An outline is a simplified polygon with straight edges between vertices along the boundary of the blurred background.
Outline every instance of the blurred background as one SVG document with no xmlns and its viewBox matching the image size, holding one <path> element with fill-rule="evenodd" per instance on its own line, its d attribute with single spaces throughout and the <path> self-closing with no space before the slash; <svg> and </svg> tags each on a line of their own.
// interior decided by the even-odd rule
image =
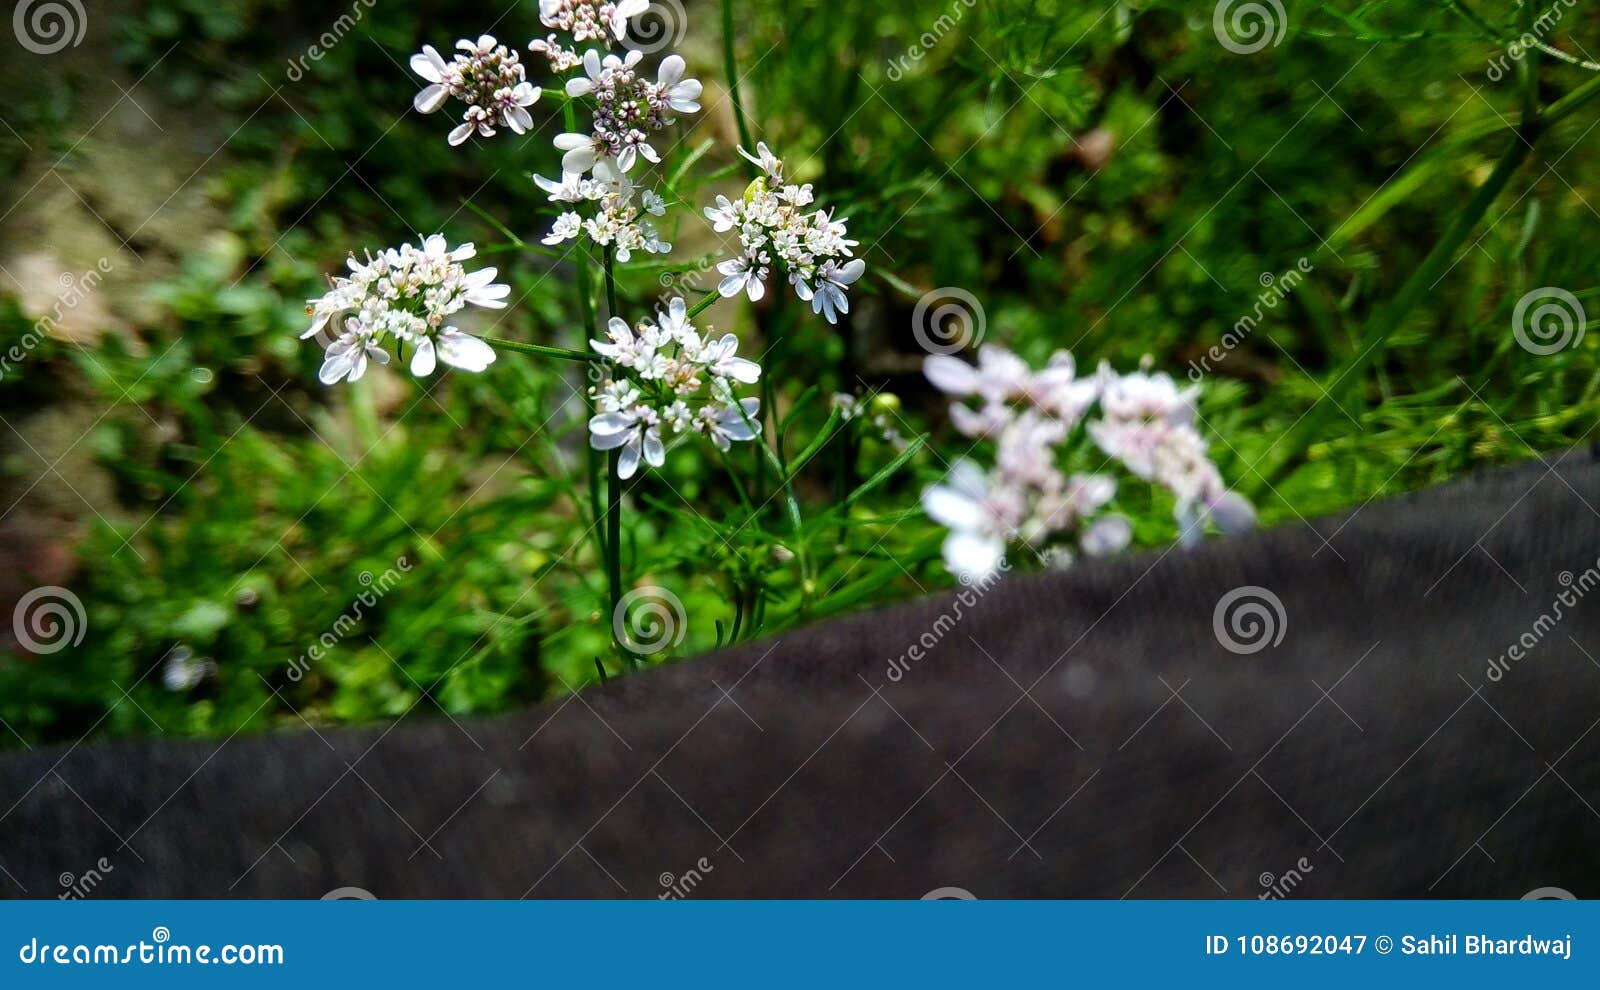
<svg viewBox="0 0 1600 990">
<path fill-rule="evenodd" d="M 732 44 L 750 127 L 848 219 L 869 266 L 846 323 L 806 322 L 774 379 L 802 446 L 834 391 L 873 397 L 877 420 L 803 479 L 802 499 L 833 511 L 836 541 L 802 607 L 765 521 L 734 542 L 692 518 L 730 503 L 724 482 L 687 455 L 635 490 L 627 535 L 638 581 L 671 587 L 690 617 L 680 657 L 731 638 L 730 594 L 759 597 L 762 634 L 946 587 L 936 527 L 915 510 L 920 484 L 943 473 L 936 453 L 897 464 L 907 439 L 930 431 L 930 452 L 955 442 L 921 379 L 917 303 L 931 294 L 964 300 L 963 343 L 1000 343 L 1035 361 L 1069 347 L 1082 365 L 1141 362 L 1205 385 L 1201 411 L 1222 473 L 1257 502 L 1264 525 L 1293 522 L 1588 439 L 1600 400 L 1594 341 L 1582 334 L 1595 283 L 1598 104 L 1581 106 L 1514 153 L 1527 106 L 1555 102 L 1595 78 L 1600 22 L 1595 5 L 1410 2 L 1105 3 L 1058 0 L 734 1 L 728 38 L 721 4 L 685 0 L 666 25 L 707 93 L 667 162 L 709 175 L 666 220 L 673 264 L 636 263 L 621 274 L 624 296 L 643 312 L 662 294 L 715 284 L 700 265 L 720 255 L 697 207 L 739 191 L 723 43 Z M 9 616 L 35 588 L 70 590 L 71 642 L 33 649 L 16 624 L 0 633 L 0 746 L 146 733 L 221 735 L 285 726 L 496 712 L 576 690 L 600 676 L 609 641 L 603 569 L 578 536 L 587 526 L 572 473 L 583 457 L 582 381 L 570 370 L 504 355 L 485 376 L 372 374 L 357 387 L 321 388 L 317 348 L 299 341 L 305 305 L 349 254 L 436 232 L 477 243 L 521 302 L 493 327 L 498 336 L 579 347 L 584 339 L 568 266 L 537 247 L 554 213 L 529 176 L 556 174 L 560 104 L 540 102 L 533 135 L 447 147 L 448 120 L 413 113 L 410 53 L 488 31 L 518 49 L 544 34 L 536 3 L 255 0 L 23 0 L 1 44 L 0 343 L 0 601 Z M 762 311 L 726 302 L 711 311 L 717 326 L 760 334 Z M 1488 187 L 1482 219 L 1425 265 Z M 1171 539 L 1163 513 L 1140 517 L 1141 544 Z M 843 504 L 837 493 L 889 466 L 869 497 Z M 46 5 L 66 18 L 65 35 L 39 34 Z M 1494 166 L 1514 154 L 1503 189 Z"/>
</svg>

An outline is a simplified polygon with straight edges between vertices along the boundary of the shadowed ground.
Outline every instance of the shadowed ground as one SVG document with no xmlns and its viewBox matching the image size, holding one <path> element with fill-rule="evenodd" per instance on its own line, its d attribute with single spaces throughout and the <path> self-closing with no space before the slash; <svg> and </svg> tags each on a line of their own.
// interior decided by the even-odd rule
<svg viewBox="0 0 1600 990">
<path fill-rule="evenodd" d="M 414 719 L 387 727 L 201 742 L 92 744 L 8 755 L 0 765 L 0 889 L 13 896 L 54 897 L 94 869 L 97 896 L 314 898 L 350 886 L 384 897 L 832 896 L 910 898 L 950 886 L 984 897 L 1514 897 L 1549 886 L 1592 897 L 1600 875 L 1600 599 L 1600 471 L 1592 451 L 1578 451 L 1313 523 L 1004 582 L 962 604 L 948 594 L 636 676 L 520 715 L 460 723 Z M 1242 586 L 1266 606 L 1264 648 L 1239 654 L 1221 644 L 1215 624 L 1218 601 Z M 1247 619 L 1231 634 L 1249 646 L 1262 641 Z"/>
</svg>

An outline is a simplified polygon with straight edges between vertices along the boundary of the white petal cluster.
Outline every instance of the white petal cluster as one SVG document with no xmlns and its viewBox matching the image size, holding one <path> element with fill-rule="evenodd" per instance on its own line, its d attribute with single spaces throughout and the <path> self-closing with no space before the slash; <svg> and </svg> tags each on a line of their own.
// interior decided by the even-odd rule
<svg viewBox="0 0 1600 990">
<path fill-rule="evenodd" d="M 649 0 L 540 0 L 540 20 L 543 25 L 569 35 L 575 43 L 595 41 L 609 48 L 626 40 L 629 20 L 645 12 L 649 6 Z M 530 42 L 529 49 L 547 56 L 554 71 L 563 72 L 581 63 L 582 57 L 572 48 L 562 43 L 553 32 L 545 39 Z"/>
<path fill-rule="evenodd" d="M 1197 386 L 1180 389 L 1169 375 L 1138 372 L 1120 376 L 1108 376 L 1100 397 L 1101 419 L 1088 425 L 1088 434 L 1105 453 L 1120 460 L 1135 476 L 1168 488 L 1176 498 L 1176 512 L 1183 540 L 1196 539 L 1207 518 L 1229 533 L 1251 527 L 1255 514 L 1249 502 L 1227 489 L 1194 423 Z"/>
<path fill-rule="evenodd" d="M 736 398 L 735 386 L 757 383 L 762 371 L 756 362 L 737 356 L 738 340 L 733 334 L 704 338 L 689 320 L 683 298 L 673 298 L 666 312 L 633 328 L 616 316 L 608 322 L 606 339 L 590 341 L 593 350 L 610 361 L 606 378 L 593 389 L 597 413 L 589 420 L 590 446 L 597 450 L 621 449 L 617 473 L 622 480 L 634 476 L 640 464 L 662 466 L 668 444 L 683 434 L 703 434 L 722 451 L 733 443 L 757 439 L 759 398 Z"/>
<path fill-rule="evenodd" d="M 325 384 L 360 380 L 370 361 L 387 365 L 390 356 L 383 346 L 389 340 L 411 348 L 410 370 L 418 377 L 431 376 L 439 361 L 464 371 L 481 372 L 496 359 L 489 344 L 454 327 L 449 320 L 468 305 L 494 309 L 504 308 L 509 286 L 495 283 L 496 269 L 491 267 L 468 273 L 461 263 L 475 256 L 473 244 L 450 249 L 441 235 L 424 238 L 419 247 L 409 244 L 385 250 L 364 260 L 348 259 L 349 275 L 332 278 L 329 292 L 308 302 L 307 313 L 313 320 L 302 340 L 328 332 L 323 339 L 329 340 L 319 378 Z"/>
<path fill-rule="evenodd" d="M 1114 553 L 1128 544 L 1132 527 L 1123 516 L 1100 512 L 1116 494 L 1117 482 L 1110 474 L 1065 474 L 1058 466 L 1066 449 L 1097 403 L 1100 417 L 1085 424 L 1085 432 L 1104 453 L 1123 464 L 1133 476 L 1168 488 L 1176 497 L 1176 515 L 1185 540 L 1196 538 L 1208 517 L 1226 532 L 1250 527 L 1255 517 L 1247 500 L 1227 490 L 1194 424 L 1194 390 L 1180 390 L 1169 376 L 1139 372 L 1120 376 L 1104 365 L 1091 377 L 1080 377 L 1069 353 L 1059 352 L 1037 372 L 1013 353 L 989 344 L 981 349 L 975 367 L 953 356 L 935 355 L 925 361 L 925 375 L 941 390 L 962 400 L 951 405 L 951 422 L 963 435 L 995 443 L 995 467 L 987 472 L 967 459 L 955 464 L 945 482 L 925 490 L 922 504 L 931 517 L 952 530 L 943 547 L 947 566 L 964 579 L 986 579 L 1000 568 L 1008 544 L 1019 544 L 1054 560 L 1071 560 L 1072 548 L 1092 556 Z"/>
<path fill-rule="evenodd" d="M 609 160 L 595 164 L 591 177 L 567 172 L 559 182 L 536 175 L 534 180 L 547 194 L 551 202 L 567 204 L 595 203 L 595 214 L 587 219 L 571 208 L 559 215 L 543 243 L 555 246 L 583 234 L 599 246 L 614 247 L 617 260 L 626 263 L 634 251 L 667 254 L 673 245 L 662 240 L 650 217 L 663 215 L 667 206 L 659 195 L 636 185 Z"/>
<path fill-rule="evenodd" d="M 718 287 L 722 296 L 730 298 L 744 292 L 752 302 L 761 299 L 774 261 L 781 265 L 797 295 L 831 323 L 836 323 L 839 314 L 849 312 L 847 289 L 864 274 L 864 261 L 851 257 L 858 242 L 848 239 L 845 218 L 835 218 L 829 210 L 805 211 L 814 199 L 811 185 L 786 183 L 783 164 L 764 143 L 758 143 L 755 155 L 739 148 L 740 153 L 764 173 L 750 185 L 742 199 L 736 203 L 719 194 L 715 205 L 703 211 L 717 233 L 738 230 L 742 251 L 739 256 L 718 264 L 723 277 Z"/>
<path fill-rule="evenodd" d="M 487 138 L 495 135 L 498 127 L 506 127 L 520 135 L 532 127 L 532 118 L 527 109 L 538 101 L 541 91 L 526 80 L 525 70 L 517 53 L 500 44 L 490 35 L 482 35 L 475 42 L 464 39 L 457 42 L 458 52 L 449 63 L 429 44 L 410 58 L 411 69 L 429 83 L 414 99 L 414 108 L 423 113 L 435 113 L 452 97 L 467 104 L 461 123 L 448 134 L 448 141 L 453 146 L 460 145 L 475 133 Z"/>
<path fill-rule="evenodd" d="M 592 48 L 583 55 L 584 76 L 569 79 L 565 89 L 570 98 L 592 97 L 596 103 L 591 133 L 563 133 L 555 138 L 556 147 L 564 152 L 563 171 L 582 174 L 594 168 L 599 161 L 614 160 L 620 172 L 629 172 L 639 157 L 659 164 L 659 155 L 649 142 L 652 135 L 677 122 L 674 114 L 699 112 L 702 85 L 698 80 L 683 78 L 686 66 L 682 57 L 674 54 L 663 59 L 653 81 L 637 72 L 643 53 L 631 49 L 624 58 L 610 53 L 603 57 Z"/>
</svg>

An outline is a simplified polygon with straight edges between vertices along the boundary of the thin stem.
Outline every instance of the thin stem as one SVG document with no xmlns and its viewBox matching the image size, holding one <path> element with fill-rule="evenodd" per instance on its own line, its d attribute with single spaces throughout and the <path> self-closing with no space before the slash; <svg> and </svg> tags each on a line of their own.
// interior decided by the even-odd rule
<svg viewBox="0 0 1600 990">
<path fill-rule="evenodd" d="M 624 649 L 617 631 L 621 617 L 622 581 L 620 532 L 622 489 L 619 467 L 621 450 L 613 449 L 608 456 L 606 526 L 606 553 L 607 577 L 611 608 L 611 624 L 614 643 L 620 656 L 627 656 L 636 667 L 639 658 Z M 617 314 L 617 303 L 613 251 L 608 245 L 603 256 L 604 288 L 609 314 L 614 318 Z"/>
<path fill-rule="evenodd" d="M 692 319 L 707 309 L 721 298 L 719 293 L 715 291 L 710 291 L 688 309 L 686 315 L 686 319 Z"/>
<path fill-rule="evenodd" d="M 602 363 L 604 359 L 595 354 L 564 348 L 513 341 L 502 338 L 485 336 L 484 340 L 495 348 L 538 356 L 583 363 Z"/>
<path fill-rule="evenodd" d="M 722 0 L 724 59 L 724 66 L 741 146 L 753 151 L 754 147 L 743 108 L 740 92 L 740 81 L 735 50 L 734 27 L 734 19 L 731 0 Z M 754 175 L 754 165 L 747 165 L 747 171 Z"/>
</svg>

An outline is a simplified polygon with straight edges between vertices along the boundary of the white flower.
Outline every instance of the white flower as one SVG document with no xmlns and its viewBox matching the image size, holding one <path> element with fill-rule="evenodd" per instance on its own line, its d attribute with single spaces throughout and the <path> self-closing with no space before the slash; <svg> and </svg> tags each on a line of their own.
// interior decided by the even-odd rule
<svg viewBox="0 0 1600 990">
<path fill-rule="evenodd" d="M 989 480 L 972 461 L 961 460 L 952 467 L 944 485 L 931 486 L 923 492 L 922 504 L 929 517 L 952 530 L 943 545 L 943 556 L 948 568 L 959 577 L 969 581 L 980 581 L 992 576 L 1004 561 L 1007 538 L 1006 532 L 989 501 Z"/>
<path fill-rule="evenodd" d="M 725 276 L 719 283 L 718 290 L 720 295 L 726 299 L 737 295 L 742 291 L 746 293 L 751 302 L 759 301 L 764 295 L 765 290 L 764 283 L 768 275 L 766 264 L 766 255 L 762 254 L 756 259 L 742 257 L 718 263 L 717 269 Z"/>
<path fill-rule="evenodd" d="M 618 477 L 623 480 L 631 478 L 636 472 L 641 459 L 650 466 L 659 467 L 664 464 L 665 448 L 657 425 L 646 418 L 638 410 L 597 414 L 589 420 L 590 446 L 594 449 L 604 451 L 621 448 L 618 466 Z"/>
<path fill-rule="evenodd" d="M 528 82 L 518 54 L 497 43 L 492 35 L 483 35 L 475 43 L 464 39 L 457 42 L 458 53 L 451 62 L 446 62 L 437 50 L 428 44 L 410 59 L 411 69 L 429 83 L 414 99 L 414 108 L 423 113 L 437 112 L 451 96 L 467 104 L 462 123 L 450 132 L 447 139 L 451 145 L 460 145 L 475 133 L 491 138 L 502 125 L 521 135 L 532 127 L 532 118 L 526 108 L 538 101 L 541 91 Z"/>
<path fill-rule="evenodd" d="M 674 53 L 662 61 L 658 69 L 657 85 L 660 89 L 662 98 L 673 111 L 680 113 L 696 113 L 701 109 L 699 101 L 704 86 L 697 80 L 682 78 L 686 67 L 684 58 Z"/>
<path fill-rule="evenodd" d="M 760 407 L 757 398 L 738 399 L 734 394 L 737 385 L 758 382 L 762 370 L 756 362 L 737 357 L 738 339 L 730 333 L 707 341 L 693 325 L 683 298 L 673 298 L 654 321 L 631 327 L 620 316 L 609 319 L 605 340 L 591 340 L 592 349 L 610 362 L 606 378 L 591 391 L 598 413 L 589 421 L 591 446 L 600 450 L 621 449 L 622 478 L 631 476 L 641 462 L 655 467 L 663 463 L 667 442 L 692 432 L 702 432 L 717 448 L 725 450 L 733 443 L 756 439 L 760 431 L 754 424 Z"/>
<path fill-rule="evenodd" d="M 760 398 L 748 397 L 735 404 L 702 407 L 701 413 L 708 437 L 718 449 L 727 451 L 732 443 L 756 440 Z"/>
<path fill-rule="evenodd" d="M 719 294 L 730 298 L 744 291 L 753 302 L 762 298 L 769 265 L 777 258 L 797 296 L 832 323 L 849 310 L 847 289 L 864 274 L 865 263 L 850 256 L 857 242 L 848 238 L 846 223 L 825 209 L 807 213 L 802 209 L 813 201 L 810 185 L 782 184 L 783 164 L 764 143 L 759 143 L 755 155 L 739 148 L 740 154 L 763 170 L 764 176 L 751 183 L 742 200 L 732 201 L 722 194 L 703 213 L 718 234 L 738 230 L 742 255 L 717 265 L 724 277 L 719 285 Z"/>
<path fill-rule="evenodd" d="M 622 58 L 590 49 L 583 57 L 584 76 L 568 80 L 565 90 L 570 98 L 593 97 L 595 110 L 590 134 L 564 133 L 555 138 L 556 147 L 564 152 L 563 167 L 568 172 L 585 172 L 604 160 L 614 160 L 620 172 L 629 172 L 639 157 L 658 164 L 659 155 L 649 142 L 650 136 L 676 122 L 672 114 L 698 112 L 702 86 L 697 80 L 683 79 L 684 61 L 675 54 L 663 60 L 656 81 L 640 78 L 637 69 L 643 53 L 633 49 Z"/>
<path fill-rule="evenodd" d="M 558 216 L 550 232 L 541 242 L 547 245 L 557 245 L 578 236 L 582 229 L 582 218 L 578 213 L 569 211 Z"/>
<path fill-rule="evenodd" d="M 326 384 L 361 379 L 369 359 L 386 364 L 389 356 L 381 346 L 390 337 L 399 345 L 413 347 L 410 368 L 419 378 L 433 373 L 438 360 L 461 370 L 481 372 L 496 359 L 491 346 L 451 325 L 450 318 L 469 305 L 492 309 L 505 308 L 510 286 L 495 283 L 496 270 L 492 267 L 469 273 L 461 263 L 475 256 L 473 245 L 465 244 L 452 250 L 441 235 L 433 235 L 423 240 L 420 247 L 409 244 L 383 251 L 362 261 L 348 259 L 349 276 L 333 277 L 328 293 L 309 302 L 307 312 L 313 320 L 301 339 L 319 335 L 333 319 L 343 317 L 344 332 L 328 346 L 319 378 Z"/>
<path fill-rule="evenodd" d="M 626 41 L 627 21 L 645 12 L 649 6 L 648 0 L 540 0 L 539 7 L 541 24 L 567 32 L 578 42 L 599 41 L 607 46 Z"/>
<path fill-rule="evenodd" d="M 342 380 L 357 382 L 365 373 L 369 358 L 380 364 L 387 364 L 390 356 L 378 346 L 371 335 L 356 329 L 350 329 L 335 340 L 326 350 L 324 362 L 319 372 L 319 380 L 325 385 L 332 385 Z M 355 325 L 356 320 L 347 321 L 347 326 Z"/>
<path fill-rule="evenodd" d="M 860 259 L 853 259 L 842 265 L 833 260 L 825 261 L 817 273 L 818 284 L 813 295 L 808 291 L 799 294 L 803 300 L 810 296 L 814 312 L 822 315 L 831 324 L 835 324 L 839 313 L 849 313 L 849 303 L 844 291 L 864 273 L 865 263 Z M 798 291 L 801 283 L 796 284 Z"/>
<path fill-rule="evenodd" d="M 783 166 L 783 162 L 775 156 L 764 142 L 757 142 L 757 152 L 753 155 L 741 147 L 737 149 L 739 154 L 756 166 L 769 177 L 776 181 L 781 181 Z"/>
</svg>

